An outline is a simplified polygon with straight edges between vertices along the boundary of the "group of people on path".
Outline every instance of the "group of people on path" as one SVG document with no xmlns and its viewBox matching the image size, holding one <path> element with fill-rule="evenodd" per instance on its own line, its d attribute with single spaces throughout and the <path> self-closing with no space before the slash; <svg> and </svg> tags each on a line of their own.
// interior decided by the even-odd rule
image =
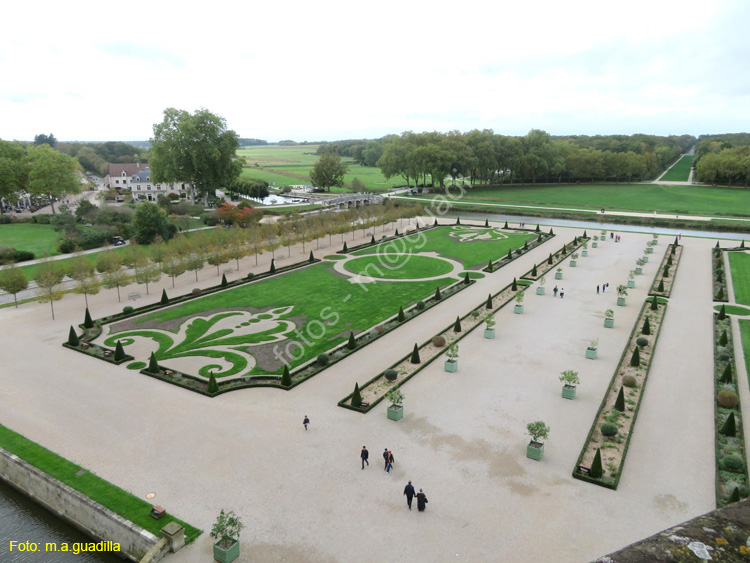
<svg viewBox="0 0 750 563">
<path fill-rule="evenodd" d="M 608 283 L 605 283 L 601 285 L 602 291 L 604 293 L 606 293 L 608 289 L 609 285 Z M 598 284 L 596 287 L 596 293 L 599 294 L 600 292 L 600 287 Z"/>
<path fill-rule="evenodd" d="M 417 506 L 419 511 L 424 511 L 428 500 L 421 488 L 417 494 L 410 480 L 405 488 L 403 493 L 407 498 L 407 503 L 409 510 L 411 510 L 413 498 L 416 496 L 417 500 Z M 385 448 L 383 453 L 384 465 L 384 471 L 389 474 L 395 461 L 392 451 Z M 369 466 L 369 452 L 365 446 L 363 446 L 360 454 L 361 462 L 361 469 L 365 469 L 365 465 Z"/>
<path fill-rule="evenodd" d="M 403 493 L 407 498 L 407 504 L 410 511 L 412 507 L 413 496 L 417 496 L 417 503 L 418 511 L 424 511 L 428 500 L 422 489 L 419 490 L 419 493 L 415 493 L 415 489 L 412 484 L 412 481 L 408 481 Z"/>
<path fill-rule="evenodd" d="M 553 289 L 553 293 L 554 297 L 557 297 L 559 291 L 560 298 L 564 298 L 564 288 L 557 289 L 559 288 L 556 285 Z"/>
</svg>

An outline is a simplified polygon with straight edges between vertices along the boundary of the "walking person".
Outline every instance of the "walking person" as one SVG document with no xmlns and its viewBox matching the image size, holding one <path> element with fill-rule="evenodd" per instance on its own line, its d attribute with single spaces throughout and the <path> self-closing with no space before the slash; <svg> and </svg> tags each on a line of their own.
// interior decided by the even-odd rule
<svg viewBox="0 0 750 563">
<path fill-rule="evenodd" d="M 383 455 L 384 461 L 384 471 L 388 472 L 389 456 L 389 451 L 386 447 L 385 449 L 382 455 Z"/>
<path fill-rule="evenodd" d="M 310 420 L 307 415 L 305 415 L 303 421 L 303 423 L 305 430 L 308 430 L 308 425 L 310 424 Z"/>
<path fill-rule="evenodd" d="M 556 285 L 553 289 L 553 293 L 554 297 L 557 297 L 558 289 L 558 288 Z"/>
<path fill-rule="evenodd" d="M 388 456 L 386 464 L 386 473 L 389 474 L 391 469 L 393 468 L 394 460 L 395 462 L 393 455 L 391 451 L 388 451 Z"/>
<path fill-rule="evenodd" d="M 561 288 L 560 291 L 560 295 L 561 299 L 564 298 L 564 288 Z"/>
<path fill-rule="evenodd" d="M 600 287 L 598 284 L 596 288 L 596 293 L 599 294 L 600 292 Z"/>
<path fill-rule="evenodd" d="M 419 494 L 418 492 L 417 497 L 418 511 L 424 511 L 427 503 L 428 502 L 427 498 L 422 489 L 420 489 Z"/>
<path fill-rule="evenodd" d="M 368 462 L 369 454 L 369 453 L 365 446 L 363 446 L 362 450 L 360 455 L 362 463 L 362 468 L 363 470 L 366 463 L 369 467 L 369 460 Z"/>
<path fill-rule="evenodd" d="M 408 483 L 405 487 L 403 494 L 407 497 L 407 502 L 409 510 L 411 510 L 413 497 L 414 497 L 416 493 L 411 481 L 408 481 Z"/>
</svg>

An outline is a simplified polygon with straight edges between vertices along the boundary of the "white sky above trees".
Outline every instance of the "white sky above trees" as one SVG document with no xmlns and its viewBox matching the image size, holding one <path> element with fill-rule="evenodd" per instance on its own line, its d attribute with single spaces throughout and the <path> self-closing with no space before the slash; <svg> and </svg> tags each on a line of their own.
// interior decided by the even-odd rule
<svg viewBox="0 0 750 563">
<path fill-rule="evenodd" d="M 328 140 L 375 137 L 404 131 L 492 129 L 501 134 L 522 135 L 535 127 L 556 134 L 698 134 L 750 131 L 750 40 L 746 30 L 750 17 L 750 3 L 743 0 L 633 0 L 618 3 L 591 0 L 516 2 L 476 0 L 420 2 L 387 0 L 375 3 L 345 1 L 227 2 L 191 3 L 170 1 L 115 3 L 85 0 L 73 3 L 43 0 L 11 3 L 3 7 L 4 30 L 0 34 L 0 139 L 32 140 L 37 133 L 53 134 L 60 140 L 146 140 L 167 106 L 192 111 L 204 107 L 219 115 L 241 136 L 270 140 Z"/>
</svg>

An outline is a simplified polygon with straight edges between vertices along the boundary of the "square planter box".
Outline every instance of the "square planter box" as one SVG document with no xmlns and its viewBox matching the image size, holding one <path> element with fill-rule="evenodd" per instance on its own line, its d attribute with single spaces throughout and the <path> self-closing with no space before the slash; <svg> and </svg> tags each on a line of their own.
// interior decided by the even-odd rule
<svg viewBox="0 0 750 563">
<path fill-rule="evenodd" d="M 536 288 L 536 294 L 539 295 L 545 295 L 545 287 L 541 286 L 540 286 Z"/>
<path fill-rule="evenodd" d="M 522 314 L 523 312 L 523 305 L 521 304 L 516 304 L 514 307 L 514 313 L 517 314 Z"/>
<path fill-rule="evenodd" d="M 570 267 L 576 267 L 576 261 L 572 260 L 571 260 L 569 264 Z"/>
<path fill-rule="evenodd" d="M 236 539 L 231 546 L 225 549 L 218 546 L 222 539 L 213 544 L 213 553 L 214 559 L 220 563 L 230 563 L 239 557 L 240 553 L 240 544 Z"/>
<path fill-rule="evenodd" d="M 644 263 L 648 263 L 648 256 L 644 255 L 642 258 L 642 259 Z"/>
<path fill-rule="evenodd" d="M 564 385 L 562 389 L 562 397 L 566 399 L 571 399 L 571 400 L 575 398 L 576 391 L 576 387 L 571 385 Z"/>
<path fill-rule="evenodd" d="M 493 328 L 489 329 L 485 329 L 484 332 L 484 338 L 489 339 L 494 339 L 495 337 L 495 330 L 496 329 Z"/>
<path fill-rule="evenodd" d="M 629 289 L 635 288 L 635 284 L 634 280 L 628 280 L 627 283 L 627 288 L 631 288 Z"/>
<path fill-rule="evenodd" d="M 586 250 L 582 250 L 581 255 L 582 253 L 582 257 L 587 257 L 588 255 L 588 251 Z"/>
<path fill-rule="evenodd" d="M 533 459 L 539 461 L 541 460 L 544 452 L 544 444 L 532 441 L 531 440 L 527 446 L 526 454 L 528 458 Z"/>
<path fill-rule="evenodd" d="M 642 268 L 640 267 L 636 267 L 635 270 L 636 274 L 638 275 L 642 275 Z"/>
<path fill-rule="evenodd" d="M 403 417 L 403 405 L 399 406 L 389 406 L 387 409 L 387 418 L 391 420 L 398 421 Z"/>
<path fill-rule="evenodd" d="M 626 304 L 626 298 L 624 297 L 618 297 L 617 300 L 617 305 L 620 306 L 625 306 Z"/>
<path fill-rule="evenodd" d="M 444 370 L 447 372 L 456 372 L 457 370 L 457 361 L 453 360 L 446 360 L 444 364 Z"/>
<path fill-rule="evenodd" d="M 652 254 L 653 252 L 653 248 L 649 247 L 650 248 L 647 248 L 645 252 L 647 253 L 645 254 Z"/>
<path fill-rule="evenodd" d="M 585 354 L 586 359 L 596 359 L 598 350 L 599 349 L 595 348 L 587 347 Z"/>
<path fill-rule="evenodd" d="M 592 248 L 596 248 L 598 247 L 598 243 L 595 241 L 596 242 L 592 242 Z"/>
<path fill-rule="evenodd" d="M 613 328 L 614 326 L 614 318 L 605 318 L 604 321 L 604 327 L 607 328 Z"/>
<path fill-rule="evenodd" d="M 555 277 L 556 280 L 561 280 L 563 275 L 562 272 L 556 272 L 554 277 Z"/>
</svg>

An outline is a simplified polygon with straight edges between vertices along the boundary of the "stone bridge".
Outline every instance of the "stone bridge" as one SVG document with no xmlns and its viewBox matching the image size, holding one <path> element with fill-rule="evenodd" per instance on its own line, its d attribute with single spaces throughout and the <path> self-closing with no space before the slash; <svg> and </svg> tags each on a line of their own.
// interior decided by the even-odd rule
<svg viewBox="0 0 750 563">
<path fill-rule="evenodd" d="M 359 207 L 364 205 L 377 204 L 383 203 L 384 199 L 383 196 L 377 194 L 357 193 L 355 194 L 343 194 L 331 196 L 316 197 L 314 196 L 309 198 L 311 202 L 322 205 L 326 207 L 334 207 L 340 209 L 354 207 Z"/>
</svg>

